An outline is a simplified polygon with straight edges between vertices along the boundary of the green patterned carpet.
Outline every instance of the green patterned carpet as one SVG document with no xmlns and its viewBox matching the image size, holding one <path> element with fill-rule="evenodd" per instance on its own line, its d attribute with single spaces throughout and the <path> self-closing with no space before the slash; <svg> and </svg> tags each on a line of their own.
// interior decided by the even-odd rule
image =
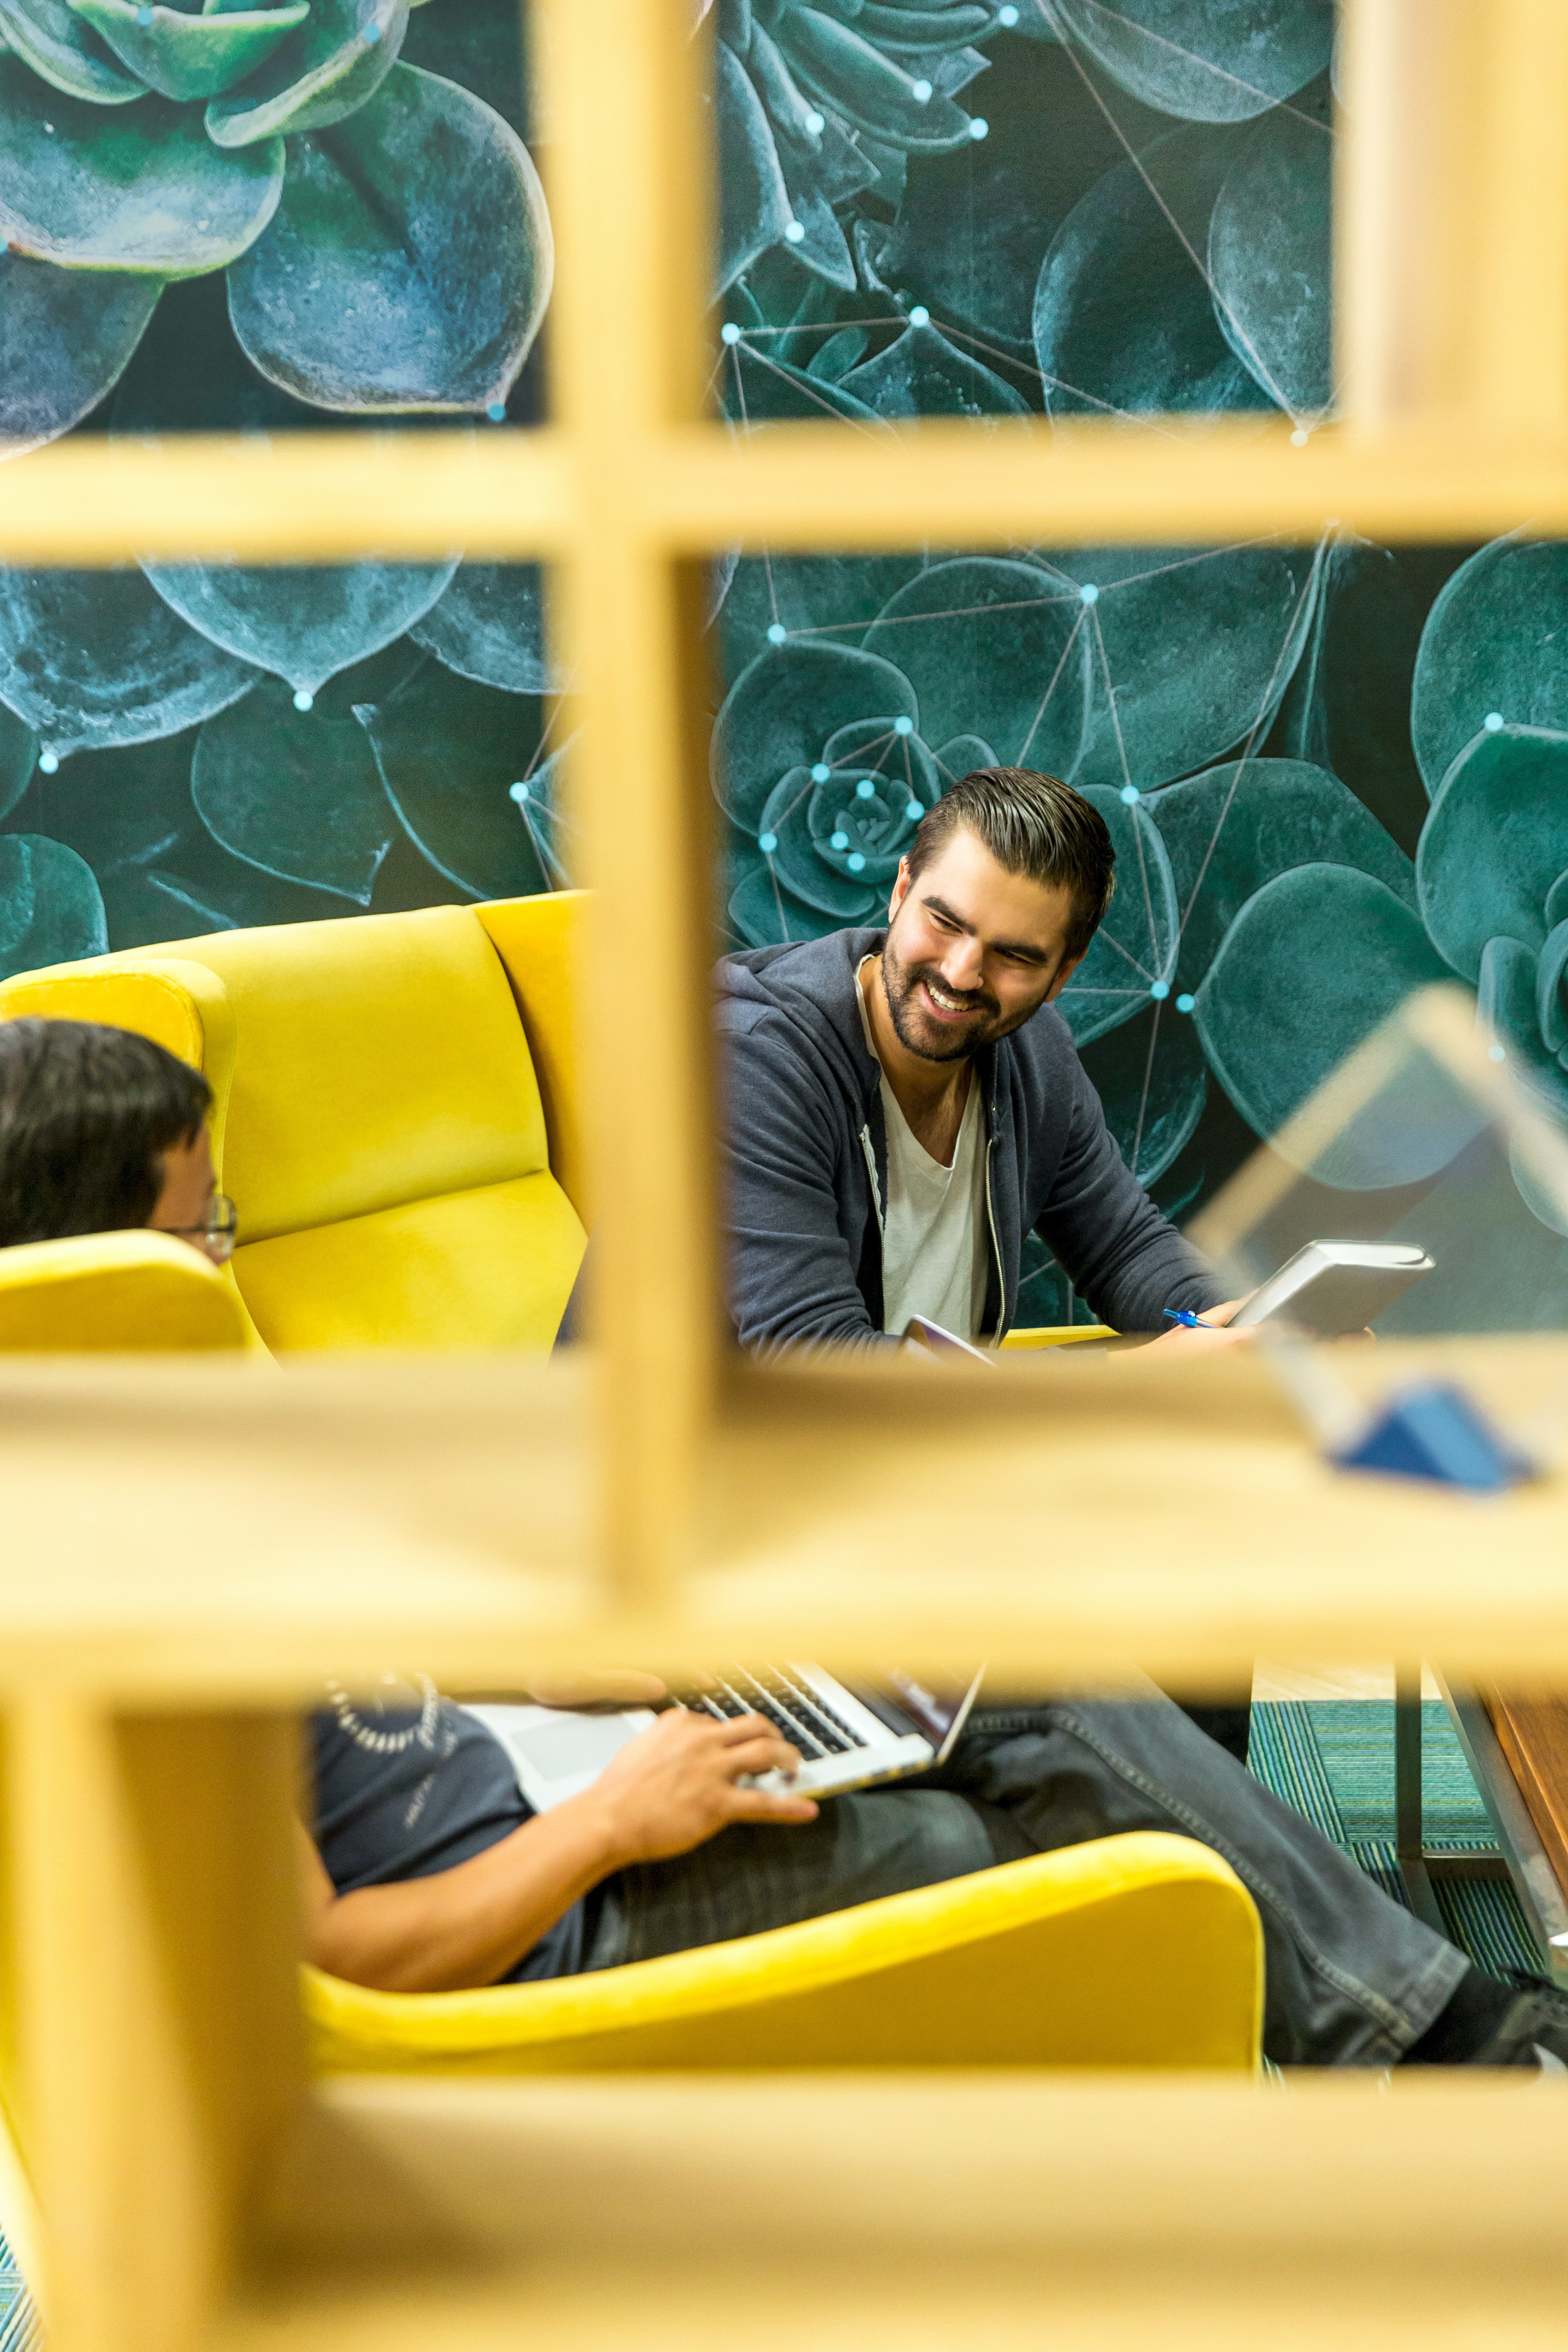
<svg viewBox="0 0 1568 2352">
<path fill-rule="evenodd" d="M 4 2239 L 0 2237 L 0 2352 L 38 2352 L 42 2338 L 30 2298 Z"/>
<path fill-rule="evenodd" d="M 1349 1852 L 1363 1868 L 1402 1904 L 1405 1898 L 1394 1857 L 1394 1707 L 1391 1701 L 1258 1702 L 1253 1708 L 1249 1764 L 1259 1779 Z M 1428 1699 L 1423 1706 L 1423 1772 L 1426 1843 L 1436 1849 L 1490 1850 L 1495 1844 L 1488 1817 L 1442 1703 Z M 1499 1976 L 1514 1968 L 1535 1971 L 1540 1967 L 1517 1897 L 1507 1883 L 1475 1881 L 1440 1885 L 1436 1895 L 1452 1936 L 1477 1966 Z"/>
</svg>

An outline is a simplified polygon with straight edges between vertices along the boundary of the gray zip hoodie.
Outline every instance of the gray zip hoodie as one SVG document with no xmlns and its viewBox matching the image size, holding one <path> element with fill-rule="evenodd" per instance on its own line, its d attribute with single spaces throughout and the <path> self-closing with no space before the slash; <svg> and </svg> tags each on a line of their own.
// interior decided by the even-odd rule
<svg viewBox="0 0 1568 2352">
<path fill-rule="evenodd" d="M 896 1345 L 883 1335 L 882 1226 L 889 1172 L 879 1064 L 868 1051 L 856 1003 L 856 974 L 862 959 L 881 950 L 885 931 L 847 929 L 811 941 L 731 955 L 717 965 L 717 1021 L 724 1097 L 729 1309 L 742 1345 L 765 1350 L 791 1341 Z M 1123 1163 L 1061 1015 L 1049 1004 L 975 1061 L 986 1123 L 986 1190 L 993 1250 L 983 1329 L 999 1338 L 1016 1319 L 1023 1232 L 1037 1230 L 1098 1318 L 1124 1333 L 1162 1330 L 1164 1307 L 1206 1309 L 1224 1296 L 1211 1267 L 1155 1208 Z"/>
</svg>

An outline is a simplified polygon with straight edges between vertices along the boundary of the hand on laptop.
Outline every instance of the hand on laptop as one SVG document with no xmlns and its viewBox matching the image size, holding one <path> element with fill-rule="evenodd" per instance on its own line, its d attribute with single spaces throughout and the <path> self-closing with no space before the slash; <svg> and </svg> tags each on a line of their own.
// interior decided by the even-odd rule
<svg viewBox="0 0 1568 2352">
<path fill-rule="evenodd" d="M 1246 1300 L 1237 1298 L 1204 1310 L 1202 1322 L 1194 1328 L 1173 1323 L 1169 1328 L 1148 1344 L 1152 1349 L 1164 1349 L 1169 1352 L 1179 1350 L 1187 1355 L 1243 1347 L 1255 1343 L 1257 1326 L 1248 1326 L 1234 1331 L 1225 1328 Z"/>
<path fill-rule="evenodd" d="M 760 1715 L 716 1720 L 694 1712 L 673 1708 L 621 1749 L 587 1790 L 558 1809 L 561 1815 L 574 1808 L 605 1816 L 613 1868 L 684 1854 L 733 1822 L 805 1822 L 816 1818 L 817 1805 L 807 1798 L 736 1785 L 740 1779 L 776 1769 L 793 1773 L 801 1758 Z"/>
</svg>

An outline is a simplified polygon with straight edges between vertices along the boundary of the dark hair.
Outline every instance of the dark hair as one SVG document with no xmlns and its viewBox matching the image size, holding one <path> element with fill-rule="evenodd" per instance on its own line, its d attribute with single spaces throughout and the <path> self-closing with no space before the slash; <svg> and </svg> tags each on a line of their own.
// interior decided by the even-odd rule
<svg viewBox="0 0 1568 2352">
<path fill-rule="evenodd" d="M 0 1023 L 0 1246 L 146 1225 L 162 1190 L 161 1154 L 175 1143 L 195 1141 L 212 1097 L 205 1076 L 147 1037 L 111 1026 L 65 1019 L 23 1018 Z"/>
<path fill-rule="evenodd" d="M 1115 852 L 1107 824 L 1094 805 L 1064 782 L 1045 773 L 1006 766 L 972 771 L 952 787 L 921 821 L 907 857 L 911 881 L 934 860 L 961 824 L 972 830 L 1005 870 L 1042 884 L 1068 886 L 1074 895 L 1074 916 L 1064 950 L 1068 957 L 1083 954 L 1109 908 L 1114 888 Z"/>
</svg>

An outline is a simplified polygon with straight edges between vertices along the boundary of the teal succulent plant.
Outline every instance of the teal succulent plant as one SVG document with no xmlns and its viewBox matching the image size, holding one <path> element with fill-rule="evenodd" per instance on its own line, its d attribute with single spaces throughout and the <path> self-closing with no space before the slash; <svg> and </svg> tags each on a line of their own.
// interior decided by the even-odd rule
<svg viewBox="0 0 1568 2352">
<path fill-rule="evenodd" d="M 719 0 L 716 90 L 720 142 L 721 222 L 716 279 L 723 289 L 769 249 L 780 246 L 828 283 L 852 291 L 858 284 L 856 262 L 839 207 L 868 190 L 887 205 L 898 203 L 910 155 L 946 153 L 986 134 L 987 124 L 958 100 L 989 61 L 973 45 L 1019 16 L 1001 0 Z"/>
<path fill-rule="evenodd" d="M 503 412 L 549 301 L 552 258 L 548 213 L 528 150 L 508 121 L 468 88 L 398 60 L 408 31 L 410 0 L 206 0 L 204 8 L 139 0 L 0 0 L 0 435 L 13 453 L 58 436 L 85 417 L 121 377 L 167 284 L 226 272 L 228 313 L 240 351 L 268 385 L 312 408 L 345 415 Z"/>
<path fill-rule="evenodd" d="M 967 767 L 1020 760 L 1070 776 L 1107 816 L 1122 877 L 1111 919 L 1061 1003 L 1128 1161 L 1173 1213 L 1207 1195 L 1410 989 L 1444 975 L 1475 986 L 1505 1054 L 1552 1118 L 1568 1109 L 1568 551 L 1507 539 L 1480 551 L 1391 552 L 1341 535 L 1312 547 L 926 551 L 917 509 L 902 554 L 727 559 L 712 573 L 722 698 L 712 746 L 729 940 L 753 946 L 875 919 L 920 817 Z M 721 404 L 738 426 L 830 415 L 873 434 L 900 417 L 1282 410 L 1307 434 L 1328 404 L 1331 15 L 1329 0 L 715 0 Z M 529 359 L 550 289 L 549 226 L 533 181 L 515 0 L 280 0 L 147 8 L 129 0 L 0 0 L 0 432 L 16 446 L 83 431 L 354 429 L 392 416 L 536 414 Z M 193 930 L 532 890 L 573 877 L 539 572 L 465 562 L 286 570 L 157 562 L 101 573 L 0 572 L 0 971 Z M 1568 1237 L 1506 1164 L 1483 1179 L 1501 1258 L 1477 1257 L 1478 1314 L 1568 1323 Z M 1402 1200 L 1434 1178 L 1415 1150 L 1342 1160 L 1330 1189 Z M 1021 1310 L 1046 1320 L 1074 1310 L 1064 1276 L 1037 1249 Z"/>
</svg>

